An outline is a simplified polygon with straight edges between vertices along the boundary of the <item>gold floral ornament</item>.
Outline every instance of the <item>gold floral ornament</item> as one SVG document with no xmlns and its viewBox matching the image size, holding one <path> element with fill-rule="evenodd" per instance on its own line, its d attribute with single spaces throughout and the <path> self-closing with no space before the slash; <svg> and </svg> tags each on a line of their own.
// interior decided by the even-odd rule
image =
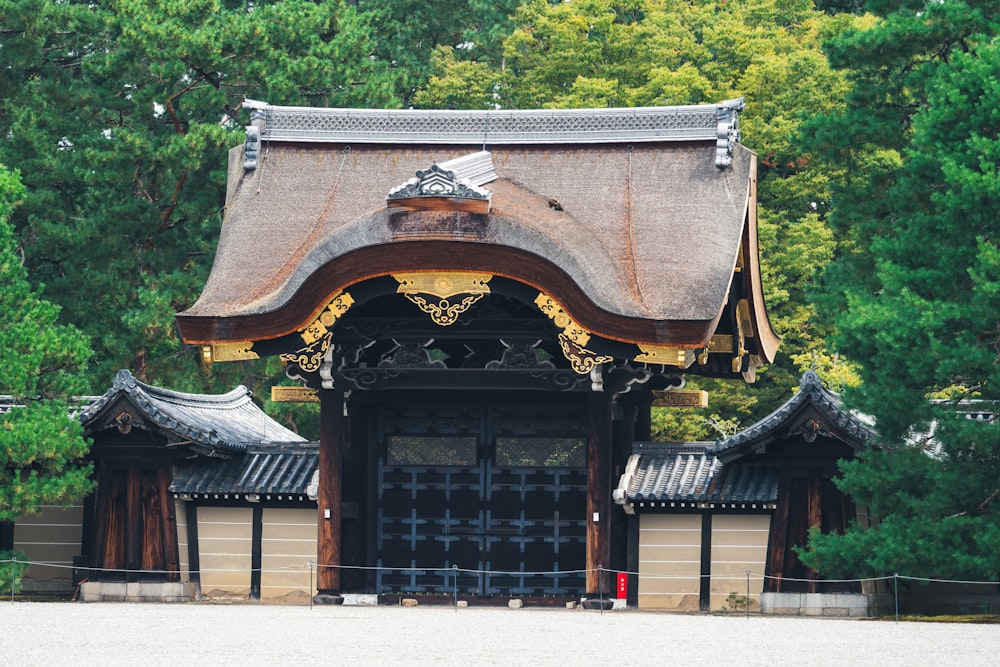
<svg viewBox="0 0 1000 667">
<path fill-rule="evenodd" d="M 561 350 L 575 372 L 582 375 L 590 373 L 597 364 L 612 362 L 614 357 L 603 355 L 598 355 L 585 347 L 591 338 L 590 333 L 574 321 L 552 297 L 540 292 L 534 302 L 541 312 L 548 316 L 561 331 L 558 336 Z"/>
<path fill-rule="evenodd" d="M 441 326 L 447 326 L 455 323 L 460 315 L 468 310 L 472 305 L 491 292 L 488 284 L 493 276 L 489 274 L 471 273 L 408 273 L 392 275 L 399 284 L 397 291 L 430 316 L 433 322 Z"/>
<path fill-rule="evenodd" d="M 293 353 L 286 353 L 278 356 L 284 364 L 296 364 L 303 372 L 316 372 L 319 368 L 332 340 L 332 328 L 336 322 L 354 303 L 353 297 L 348 292 L 342 292 L 335 296 L 317 318 L 300 331 L 300 335 L 306 345 Z"/>
<path fill-rule="evenodd" d="M 613 357 L 605 355 L 599 355 L 581 346 L 573 341 L 564 333 L 560 332 L 558 336 L 560 347 L 564 355 L 570 362 L 572 369 L 577 373 L 581 375 L 589 374 L 598 364 L 607 363 L 613 361 Z"/>
</svg>

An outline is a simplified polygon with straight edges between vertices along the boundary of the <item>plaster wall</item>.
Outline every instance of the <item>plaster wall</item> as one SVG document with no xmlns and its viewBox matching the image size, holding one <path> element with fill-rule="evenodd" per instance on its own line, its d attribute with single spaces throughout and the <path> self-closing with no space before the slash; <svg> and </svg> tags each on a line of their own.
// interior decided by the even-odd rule
<svg viewBox="0 0 1000 667">
<path fill-rule="evenodd" d="M 727 599 L 731 592 L 745 598 L 747 594 L 747 569 L 751 572 L 749 581 L 750 587 L 751 611 L 760 610 L 760 593 L 762 592 L 770 525 L 770 514 L 751 515 L 745 514 L 715 514 L 712 519 L 710 610 L 714 611 L 727 607 Z"/>
<path fill-rule="evenodd" d="M 311 583 L 308 562 L 317 562 L 317 510 L 313 508 L 300 509 L 282 508 L 264 508 L 261 542 L 261 599 L 308 599 L 312 594 L 311 586 L 315 585 L 317 574 L 314 569 Z"/>
<path fill-rule="evenodd" d="M 200 578 L 202 594 L 207 597 L 249 596 L 251 580 L 252 509 L 240 507 L 198 507 L 198 539 L 201 574 Z"/>
<path fill-rule="evenodd" d="M 643 609 L 668 609 L 694 611 L 699 609 L 700 570 L 701 556 L 701 515 L 644 514 L 640 517 L 639 551 L 638 606 Z"/>
<path fill-rule="evenodd" d="M 34 564 L 27 569 L 23 579 L 23 589 L 24 593 L 73 592 L 73 557 L 82 553 L 83 507 L 78 505 L 68 507 L 54 506 L 43 506 L 38 513 L 19 518 L 14 527 L 13 546 L 14 550 L 23 550 Z"/>
</svg>

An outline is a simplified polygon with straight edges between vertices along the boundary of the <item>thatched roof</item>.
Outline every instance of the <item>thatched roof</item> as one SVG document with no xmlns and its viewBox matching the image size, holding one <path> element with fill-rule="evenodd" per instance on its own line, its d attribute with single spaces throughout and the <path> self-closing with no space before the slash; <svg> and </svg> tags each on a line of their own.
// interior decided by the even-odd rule
<svg viewBox="0 0 1000 667">
<path fill-rule="evenodd" d="M 335 293 L 368 279 L 408 271 L 478 271 L 519 281 L 555 297 L 582 327 L 613 340 L 693 347 L 704 346 L 714 333 L 735 279 L 750 298 L 755 337 L 752 353 L 769 361 L 778 342 L 763 310 L 756 252 L 755 155 L 736 142 L 736 103 L 713 106 L 547 112 L 388 112 L 272 107 L 260 104 L 246 145 L 231 151 L 226 215 L 211 275 L 198 302 L 177 317 L 182 335 L 188 343 L 271 339 L 300 330 Z M 430 167 L 486 149 L 492 158 L 495 179 L 479 188 L 488 192 L 488 212 L 477 212 L 456 198 L 425 207 L 387 206 L 387 195 Z M 742 275 L 734 273 L 742 246 L 746 265 Z"/>
</svg>

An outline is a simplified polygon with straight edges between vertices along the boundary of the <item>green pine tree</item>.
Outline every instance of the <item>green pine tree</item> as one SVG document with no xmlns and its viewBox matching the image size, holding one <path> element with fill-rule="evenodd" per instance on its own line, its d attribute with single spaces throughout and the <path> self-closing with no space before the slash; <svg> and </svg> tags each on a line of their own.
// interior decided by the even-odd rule
<svg viewBox="0 0 1000 667">
<path fill-rule="evenodd" d="M 8 217 L 24 191 L 17 174 L 0 165 L 0 369 L 0 392 L 22 405 L 0 415 L 0 522 L 11 521 L 44 505 L 68 504 L 84 496 L 93 487 L 89 477 L 92 467 L 83 460 L 89 449 L 80 424 L 70 413 L 66 398 L 84 386 L 82 372 L 90 355 L 89 340 L 73 327 L 57 323 L 59 307 L 43 299 L 30 287 Z"/>
<path fill-rule="evenodd" d="M 824 274 L 822 307 L 837 319 L 836 346 L 861 364 L 862 383 L 846 395 L 850 404 L 875 417 L 883 446 L 844 466 L 841 488 L 870 509 L 879 526 L 874 530 L 851 529 L 845 536 L 813 534 L 803 560 L 831 577 L 897 573 L 915 576 L 998 580 L 1000 571 L 1000 421 L 967 420 L 966 410 L 997 413 L 1000 399 L 1000 225 L 995 212 L 1000 199 L 1000 83 L 1000 2 L 940 2 L 868 3 L 882 14 L 870 27 L 841 34 L 830 49 L 835 63 L 850 70 L 855 86 L 845 112 L 818 119 L 811 129 L 826 158 L 850 176 L 835 193 L 831 225 L 846 239 L 840 255 Z"/>
</svg>

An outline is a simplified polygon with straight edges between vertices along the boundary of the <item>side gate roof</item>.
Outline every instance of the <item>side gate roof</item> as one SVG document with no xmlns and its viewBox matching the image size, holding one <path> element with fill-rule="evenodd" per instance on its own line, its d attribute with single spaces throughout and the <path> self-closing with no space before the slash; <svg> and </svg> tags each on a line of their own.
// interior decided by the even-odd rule
<svg viewBox="0 0 1000 667">
<path fill-rule="evenodd" d="M 227 458 L 244 453 L 249 443 L 272 442 L 304 442 L 303 438 L 272 419 L 253 402 L 251 391 L 241 385 L 224 394 L 210 395 L 184 393 L 153 386 L 139 381 L 128 370 L 119 370 L 110 388 L 79 414 L 85 435 L 92 436 L 107 429 L 116 428 L 125 435 L 134 427 L 159 433 L 170 443 L 184 446 L 209 457 Z"/>
</svg>

